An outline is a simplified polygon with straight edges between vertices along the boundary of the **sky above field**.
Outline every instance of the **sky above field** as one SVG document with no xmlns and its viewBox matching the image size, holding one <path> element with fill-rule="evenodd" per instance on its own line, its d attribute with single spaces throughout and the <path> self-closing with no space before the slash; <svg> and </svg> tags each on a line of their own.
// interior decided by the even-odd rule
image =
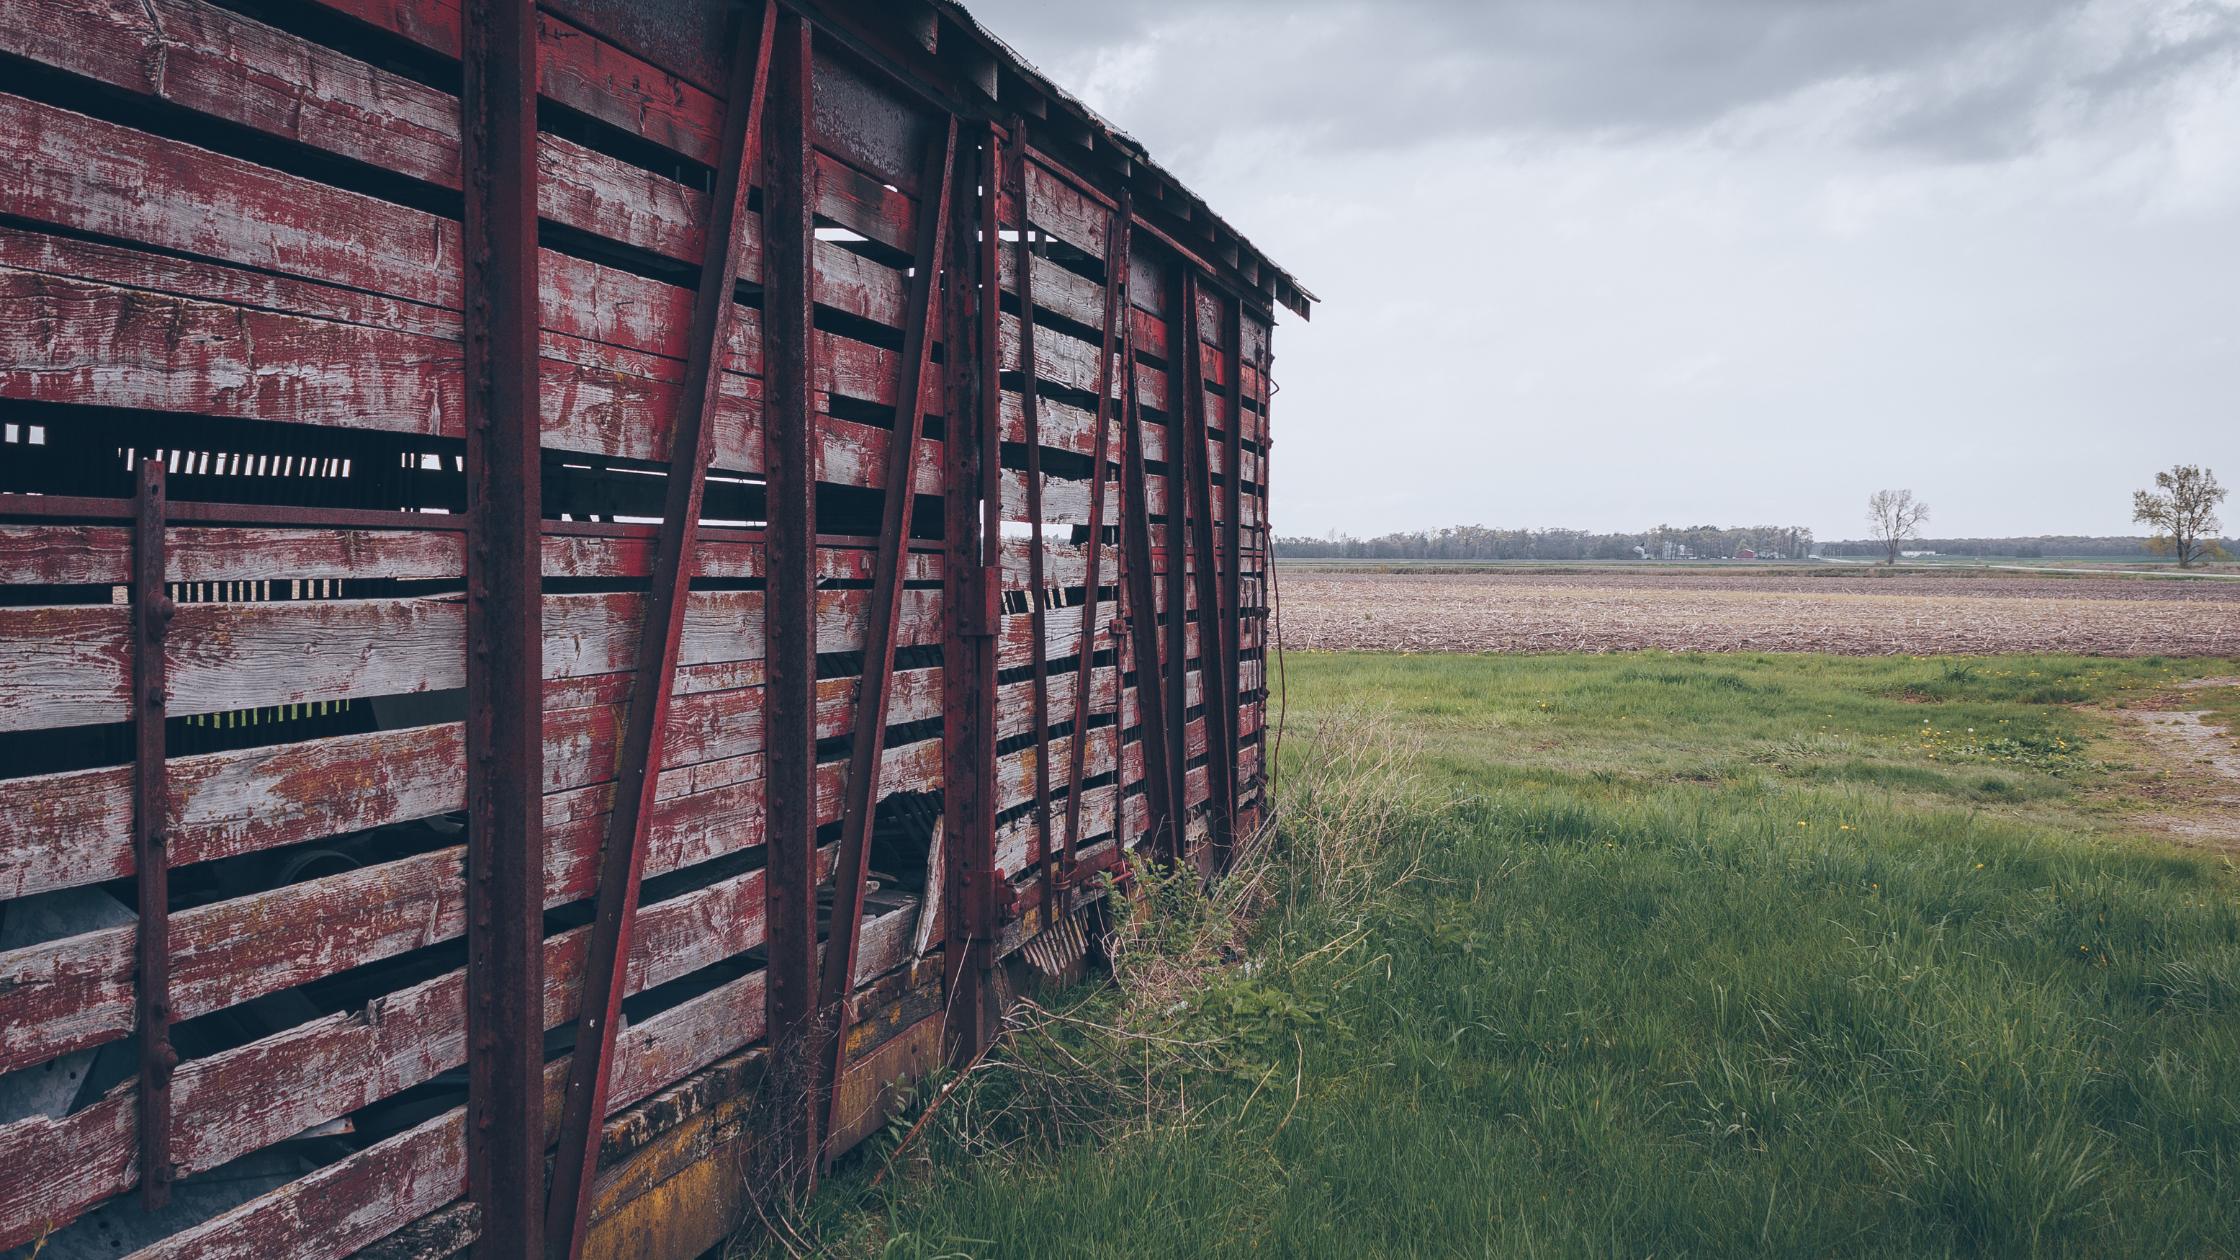
<svg viewBox="0 0 2240 1260">
<path fill-rule="evenodd" d="M 2131 534 L 2129 493 L 2175 462 L 2206 463 L 2240 484 L 2240 0 L 1099 0 L 977 0 L 971 10 L 1018 51 L 1122 128 L 1322 300 L 1309 323 L 1284 313 L 1276 343 L 1275 526 L 1283 534 L 1372 533 L 1456 524 L 1630 530 L 1658 525 L 1804 524 L 1824 538 L 1863 537 L 1865 498 L 1878 487 L 1910 488 L 1933 505 L 1930 535 Z"/>
</svg>

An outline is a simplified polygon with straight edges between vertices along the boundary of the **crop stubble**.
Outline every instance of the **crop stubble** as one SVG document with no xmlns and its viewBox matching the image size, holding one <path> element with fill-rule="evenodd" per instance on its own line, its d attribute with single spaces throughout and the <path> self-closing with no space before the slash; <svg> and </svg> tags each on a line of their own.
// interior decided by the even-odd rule
<svg viewBox="0 0 2240 1260">
<path fill-rule="evenodd" d="M 2050 652 L 2115 655 L 2240 656 L 2240 583 L 2085 579 L 1749 575 L 1484 573 L 1436 575 L 1291 571 L 1281 576 L 1283 646 L 1294 649 L 1438 652 L 1669 651 L 1809 651 L 1855 655 Z"/>
</svg>

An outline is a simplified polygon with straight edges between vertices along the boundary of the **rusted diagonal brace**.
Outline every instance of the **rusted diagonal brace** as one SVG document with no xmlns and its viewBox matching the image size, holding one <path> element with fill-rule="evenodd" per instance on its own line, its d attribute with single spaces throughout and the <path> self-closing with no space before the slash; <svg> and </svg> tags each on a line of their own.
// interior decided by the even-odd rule
<svg viewBox="0 0 2240 1260">
<path fill-rule="evenodd" d="M 626 727 L 617 763 L 617 786 L 601 868 L 597 906 L 546 1219 L 547 1253 L 576 1259 L 581 1254 L 609 1082 L 612 1046 L 625 987 L 625 974 L 643 868 L 646 826 L 653 812 L 663 742 L 702 508 L 706 467 L 712 455 L 721 355 L 734 314 L 751 174 L 759 166 L 760 118 L 779 6 L 767 0 L 759 22 L 743 21 L 729 85 L 724 156 L 710 215 L 680 413 L 675 424 L 663 521 L 656 546 Z"/>
<path fill-rule="evenodd" d="M 1048 668 L 1046 634 L 1046 591 L 1043 520 L 1043 485 L 1037 389 L 1036 342 L 1032 282 L 1034 254 L 1029 238 L 1027 174 L 1028 162 L 1024 118 L 1014 118 L 1010 127 L 1015 157 L 1009 173 L 1017 228 L 1016 281 L 1020 328 L 1021 404 L 1025 444 L 1026 504 L 1030 530 L 1027 582 L 1031 631 L 1031 713 L 1036 743 L 1034 816 L 1042 886 L 1046 894 L 1056 889 L 1057 867 L 1050 807 Z M 1046 898 L 1043 923 L 1049 925 L 1057 902 Z"/>
<path fill-rule="evenodd" d="M 1194 557 L 1194 585 L 1199 616 L 1201 679 L 1208 752 L 1209 826 L 1214 861 L 1225 864 L 1232 846 L 1235 785 L 1234 702 L 1225 668 L 1229 641 L 1217 567 L 1212 498 L 1206 390 L 1203 374 L 1203 342 L 1196 276 L 1186 271 L 1184 283 L 1184 311 L 1176 339 L 1181 345 L 1183 404 L 1179 409 L 1181 444 L 1188 449 L 1189 550 Z"/>
<path fill-rule="evenodd" d="M 834 901 L 820 987 L 820 1009 L 833 1011 L 831 1053 L 820 1057 L 823 1072 L 825 1160 L 830 1163 L 839 1084 L 844 1075 L 852 979 L 860 952 L 863 890 L 876 811 L 914 499 L 914 480 L 925 414 L 924 387 L 931 365 L 932 329 L 943 244 L 947 231 L 957 127 L 953 116 L 929 145 L 920 185 L 921 200 L 897 396 L 899 405 L 888 453 L 882 523 L 866 622 L 863 675 L 859 686 L 834 883 Z"/>
<path fill-rule="evenodd" d="M 136 491 L 137 516 L 134 527 L 132 609 L 135 633 L 132 662 L 135 714 L 134 834 L 138 895 L 137 970 L 140 1058 L 138 1113 L 142 1207 L 151 1212 L 167 1205 L 175 1170 L 170 1154 L 172 1104 L 170 1086 L 178 1056 L 168 1037 L 173 1012 L 169 1001 L 167 795 L 165 722 L 167 715 L 165 637 L 175 608 L 165 588 L 165 465 L 153 459 L 143 461 Z"/>
<path fill-rule="evenodd" d="M 1069 765 L 1064 858 L 1060 887 L 1069 887 L 1075 882 L 1080 840 L 1084 775 L 1099 600 L 1105 488 L 1112 400 L 1112 371 L 1117 323 L 1125 309 L 1125 285 L 1133 195 L 1123 189 L 1118 211 L 1109 217 L 1106 239 L 1106 288 L 1097 387 L 1098 399 L 1093 450 L 1085 594 L 1082 610 Z M 1116 675 L 1120 643 L 1114 639 Z"/>
<path fill-rule="evenodd" d="M 1174 763 L 1167 728 L 1167 707 L 1161 668 L 1155 583 L 1149 527 L 1132 320 L 1124 314 L 1123 361 L 1125 371 L 1122 452 L 1123 568 L 1137 684 L 1140 739 L 1143 747 L 1153 853 L 1167 860 L 1179 860 L 1181 831 L 1177 802 L 1181 797 L 1178 765 Z M 1170 506 L 1170 542 L 1180 530 Z M 1179 651 L 1173 668 L 1182 669 Z M 1178 606 L 1171 615 L 1179 619 L 1183 613 Z"/>
</svg>

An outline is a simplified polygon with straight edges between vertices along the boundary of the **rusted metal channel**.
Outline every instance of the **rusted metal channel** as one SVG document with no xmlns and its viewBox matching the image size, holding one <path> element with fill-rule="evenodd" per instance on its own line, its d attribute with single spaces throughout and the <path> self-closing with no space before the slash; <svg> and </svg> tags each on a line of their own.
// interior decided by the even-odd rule
<svg viewBox="0 0 2240 1260">
<path fill-rule="evenodd" d="M 1228 623 L 1229 606 L 1218 570 L 1209 445 L 1208 403 L 1202 365 L 1204 352 L 1199 304 L 1200 292 L 1193 273 L 1184 273 L 1184 315 L 1178 336 L 1182 343 L 1184 401 L 1179 413 L 1182 446 L 1188 451 L 1189 550 L 1193 558 L 1193 583 L 1197 602 L 1203 715 L 1208 753 L 1208 809 L 1210 862 L 1225 865 L 1231 848 L 1235 790 L 1235 722 L 1229 660 L 1233 648 Z M 1237 394 L 1232 386 L 1230 397 L 1233 430 Z M 1225 776 L 1218 770 L 1223 764 L 1231 768 Z"/>
<path fill-rule="evenodd" d="M 469 525 L 467 562 L 468 1046 L 467 1188 L 482 1212 L 478 1260 L 542 1260 L 544 1209 L 542 711 L 542 629 L 537 210 L 536 15 L 524 0 L 473 0 L 464 14 L 463 140 L 465 276 L 466 460 Z"/>
<path fill-rule="evenodd" d="M 943 656 L 944 740 L 945 889 L 950 899 L 944 961 L 948 1052 L 953 1059 L 970 1059 L 994 1033 L 994 1013 L 988 1009 L 986 971 L 994 965 L 998 874 L 994 862 L 997 635 L 1001 623 L 998 310 L 996 192 L 999 133 L 991 124 L 960 127 L 956 209 L 950 234 L 949 301 L 944 340 L 946 375 L 944 637 Z"/>
<path fill-rule="evenodd" d="M 824 1133 L 834 1132 L 838 1085 L 845 1074 L 850 995 L 861 942 L 862 902 L 877 803 L 915 495 L 914 480 L 926 412 L 923 402 L 931 360 L 943 246 L 949 223 L 950 185 L 956 154 L 957 124 L 952 116 L 929 146 L 919 187 L 921 195 L 898 386 L 896 425 L 889 443 L 882 522 L 866 624 L 863 674 L 858 690 L 829 934 L 818 1004 L 834 1025 L 823 1055 Z M 827 1147 L 826 1162 L 838 1153 Z"/>
<path fill-rule="evenodd" d="M 1136 671 L 1140 737 L 1150 818 L 1149 836 L 1153 855 L 1169 862 L 1179 860 L 1181 833 L 1178 802 L 1182 800 L 1179 764 L 1172 758 L 1173 744 L 1168 737 L 1169 705 L 1161 671 L 1160 630 L 1156 614 L 1157 594 L 1147 500 L 1148 477 L 1145 465 L 1132 317 L 1123 336 L 1124 391 L 1122 456 L 1123 566 L 1133 661 Z M 1178 651 L 1174 669 L 1181 669 Z"/>
<path fill-rule="evenodd" d="M 766 0 L 757 19 L 742 18 L 733 57 L 725 117 L 724 160 L 718 172 L 691 329 L 685 382 L 673 435 L 663 520 L 655 547 L 626 725 L 618 757 L 614 803 L 601 862 L 599 889 L 545 1225 L 550 1252 L 576 1260 L 581 1254 L 608 1095 L 613 1048 L 666 733 L 709 462 L 714 458 L 714 417 L 721 386 L 720 360 L 735 317 L 751 179 L 759 171 L 761 110 L 778 19 L 776 0 Z"/>
<path fill-rule="evenodd" d="M 1170 282 L 1165 296 L 1168 315 L 1168 408 L 1165 418 L 1165 502 L 1162 595 L 1164 602 L 1163 642 L 1166 657 L 1163 692 L 1165 722 L 1161 730 L 1170 777 L 1173 808 L 1172 856 L 1177 862 L 1191 858 L 1187 822 L 1190 812 L 1187 778 L 1189 572 L 1192 559 L 1192 539 L 1188 526 L 1192 467 L 1205 456 L 1202 446 L 1194 453 L 1188 439 L 1191 396 L 1202 389 L 1196 356 L 1188 352 L 1195 339 L 1194 271 L 1186 261 L 1169 262 Z"/>
<path fill-rule="evenodd" d="M 1074 885 L 1080 845 L 1083 793 L 1093 677 L 1093 661 L 1100 628 L 1098 621 L 1107 472 L 1112 411 L 1113 366 L 1116 353 L 1125 348 L 1125 341 L 1116 346 L 1116 326 L 1127 310 L 1125 284 L 1132 196 L 1123 190 L 1117 211 L 1108 216 L 1105 243 L 1106 287 L 1099 355 L 1084 600 L 1082 607 L 1069 765 L 1064 858 L 1058 892 Z M 1121 640 L 1114 635 L 1115 675 L 1119 673 Z M 1115 834 L 1125 831 L 1116 817 Z M 1132 367 L 1123 360 L 1122 371 Z"/>
<path fill-rule="evenodd" d="M 1242 470 L 1242 431 L 1245 424 L 1242 337 L 1242 298 L 1224 300 L 1222 339 L 1225 355 L 1225 376 L 1229 383 L 1227 417 L 1223 436 L 1224 478 L 1220 495 L 1221 567 L 1218 593 L 1222 682 L 1223 746 L 1208 764 L 1227 785 L 1228 806 L 1218 834 L 1219 853 L 1224 866 L 1233 858 L 1239 824 L 1236 806 L 1238 793 L 1236 769 L 1241 752 L 1239 709 L 1242 699 L 1240 663 L 1242 526 L 1240 515 Z M 1209 692 L 1209 712 L 1215 707 Z"/>
<path fill-rule="evenodd" d="M 1031 717 L 1036 747 L 1034 821 L 1045 927 L 1061 907 L 1057 891 L 1057 868 L 1050 805 L 1047 603 L 1044 545 L 1044 490 L 1036 349 L 1036 325 L 1032 280 L 1035 258 L 1028 212 L 1028 154 L 1023 116 L 1011 121 L 1011 160 L 1007 169 L 1016 219 L 1016 284 L 1019 313 L 1020 392 L 1025 452 L 1025 499 L 1030 531 L 1026 583 L 1027 604 L 1031 633 Z"/>
<path fill-rule="evenodd" d="M 150 458 L 138 470 L 133 546 L 133 622 L 132 679 L 135 704 L 134 831 L 138 902 L 136 950 L 140 1063 L 138 1109 L 142 1208 L 152 1212 L 168 1204 L 175 1168 L 170 1154 L 172 1119 L 171 1081 L 179 1057 L 169 1038 L 172 1015 L 169 986 L 168 879 L 166 748 L 166 635 L 175 607 L 165 588 L 165 464 Z"/>
<path fill-rule="evenodd" d="M 812 309 L 816 160 L 811 137 L 814 110 L 810 23 L 788 10 L 779 16 L 770 74 L 767 181 L 764 187 L 764 456 L 767 485 L 764 724 L 766 779 L 767 1030 L 774 1068 L 766 1080 L 779 1130 L 763 1139 L 779 1185 L 803 1189 L 814 1181 L 816 1136 L 814 1028 L 817 978 L 815 755 L 816 573 L 815 534 L 815 360 Z"/>
</svg>

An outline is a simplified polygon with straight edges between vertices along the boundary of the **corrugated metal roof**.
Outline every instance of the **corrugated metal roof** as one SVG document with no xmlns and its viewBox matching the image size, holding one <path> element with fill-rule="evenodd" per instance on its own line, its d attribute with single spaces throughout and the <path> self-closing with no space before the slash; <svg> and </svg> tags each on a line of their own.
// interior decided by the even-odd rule
<svg viewBox="0 0 2240 1260">
<path fill-rule="evenodd" d="M 1140 178 L 1132 170 L 1119 172 L 1138 194 L 1137 210 L 1147 218 L 1163 213 L 1194 230 L 1205 243 L 1189 242 L 1195 250 L 1211 251 L 1238 274 L 1233 277 L 1304 318 L 1311 318 L 1311 305 L 1321 300 L 1271 260 L 1178 179 L 1149 156 L 1146 146 L 1050 79 L 955 0 L 930 0 L 931 6 L 961 30 L 976 38 L 1011 75 L 1047 98 L 1051 105 L 1073 115 L 1085 130 L 1092 151 L 1101 145 L 1143 172 Z M 1233 247 L 1236 257 L 1226 257 Z"/>
</svg>

